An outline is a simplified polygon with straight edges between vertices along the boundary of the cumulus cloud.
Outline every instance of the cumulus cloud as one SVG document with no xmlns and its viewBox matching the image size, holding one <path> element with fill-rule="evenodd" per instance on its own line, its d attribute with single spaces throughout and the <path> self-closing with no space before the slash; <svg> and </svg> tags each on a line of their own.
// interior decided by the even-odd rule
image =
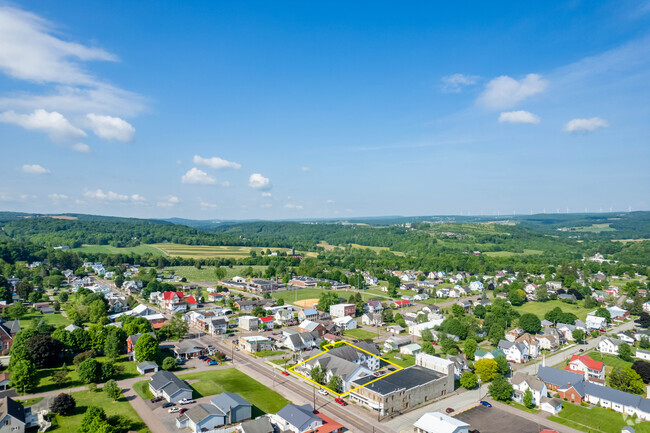
<svg viewBox="0 0 650 433">
<path fill-rule="evenodd" d="M 249 186 L 256 189 L 267 190 L 271 189 L 270 179 L 266 177 L 259 173 L 252 173 L 249 178 Z"/>
<path fill-rule="evenodd" d="M 210 176 L 205 172 L 199 169 L 194 167 L 195 168 L 190 169 L 186 174 L 182 176 L 181 183 L 192 184 L 216 184 L 216 180 L 214 177 Z"/>
<path fill-rule="evenodd" d="M 334 204 L 335 202 L 335 200 L 329 199 L 325 201 L 327 202 L 325 203 L 330 204 Z"/>
<path fill-rule="evenodd" d="M 579 118 L 573 119 L 566 124 L 564 128 L 565 132 L 592 132 L 602 128 L 606 128 L 610 126 L 608 122 L 602 118 L 596 117 L 588 119 L 584 118 Z"/>
<path fill-rule="evenodd" d="M 164 199 L 158 202 L 157 205 L 159 207 L 173 207 L 180 202 L 179 198 L 175 196 L 171 195 L 167 195 L 169 196 L 164 197 Z"/>
<path fill-rule="evenodd" d="M 87 153 L 90 152 L 90 148 L 87 144 L 78 142 L 72 145 L 72 149 L 75 151 L 83 153 Z"/>
<path fill-rule="evenodd" d="M 130 124 L 121 118 L 104 115 L 98 115 L 90 113 L 85 115 L 90 127 L 98 137 L 109 140 L 117 140 L 125 142 L 128 142 L 132 140 L 135 133 L 135 128 Z"/>
<path fill-rule="evenodd" d="M 57 112 L 49 112 L 42 109 L 38 109 L 30 114 L 17 114 L 12 110 L 0 113 L 0 122 L 15 124 L 29 130 L 35 130 L 45 132 L 53 140 L 58 141 L 72 139 L 87 136 L 84 131 L 74 126 L 61 114 Z"/>
<path fill-rule="evenodd" d="M 203 201 L 200 203 L 200 207 L 203 209 L 214 209 L 218 206 L 214 203 L 204 202 Z"/>
<path fill-rule="evenodd" d="M 500 115 L 498 120 L 502 123 L 506 122 L 509 123 L 517 123 L 534 124 L 538 124 L 540 121 L 540 117 L 528 111 L 520 110 L 519 111 L 503 112 Z"/>
<path fill-rule="evenodd" d="M 88 190 L 84 192 L 84 197 L 91 199 L 106 201 L 129 201 L 129 196 L 125 194 L 119 194 L 112 191 L 104 192 L 101 188 L 96 190 Z"/>
<path fill-rule="evenodd" d="M 143 203 L 141 202 L 146 202 L 146 198 L 142 196 L 139 194 L 132 194 L 130 198 L 133 201 Z"/>
<path fill-rule="evenodd" d="M 206 166 L 217 170 L 227 168 L 237 169 L 241 168 L 241 164 L 234 162 L 225 160 L 221 158 L 217 157 L 204 158 L 198 155 L 194 155 L 193 160 L 194 164 Z"/>
<path fill-rule="evenodd" d="M 13 78 L 43 85 L 49 86 L 47 94 L 30 93 L 24 92 L 0 98 L 0 107 L 31 110 L 41 108 L 53 111 L 102 112 L 135 114 L 145 109 L 142 97 L 103 82 L 88 72 L 83 62 L 96 61 L 118 61 L 117 56 L 100 48 L 64 40 L 55 25 L 32 13 L 8 6 L 1 6 L 0 14 L 0 71 Z"/>
<path fill-rule="evenodd" d="M 458 93 L 462 91 L 463 87 L 468 86 L 474 85 L 478 80 L 479 76 L 466 75 L 458 73 L 450 75 L 441 78 L 442 84 L 442 91 L 450 93 Z"/>
<path fill-rule="evenodd" d="M 303 206 L 298 204 L 288 203 L 286 205 L 285 203 L 285 208 L 290 209 L 298 210 L 302 210 L 303 208 Z"/>
<path fill-rule="evenodd" d="M 50 173 L 50 170 L 49 170 L 38 164 L 24 164 L 22 167 L 22 171 L 25 173 L 38 175 L 43 174 Z"/>
<path fill-rule="evenodd" d="M 485 89 L 478 97 L 477 102 L 483 106 L 492 109 L 502 109 L 511 107 L 527 98 L 544 91 L 548 85 L 548 81 L 537 74 L 528 74 L 523 79 L 519 80 L 504 75 L 493 79 L 486 84 Z"/>
<path fill-rule="evenodd" d="M 68 195 L 56 193 L 51 193 L 53 194 L 48 194 L 48 196 L 51 200 L 56 202 L 59 201 L 66 200 L 70 197 L 66 196 Z"/>
</svg>

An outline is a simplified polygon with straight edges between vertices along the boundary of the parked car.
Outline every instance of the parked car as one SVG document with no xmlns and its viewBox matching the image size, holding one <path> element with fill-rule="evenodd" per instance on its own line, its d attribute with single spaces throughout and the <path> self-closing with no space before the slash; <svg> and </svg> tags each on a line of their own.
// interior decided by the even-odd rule
<svg viewBox="0 0 650 433">
<path fill-rule="evenodd" d="M 162 398 L 164 397 L 156 397 L 152 399 L 151 398 L 151 403 L 156 403 L 164 399 Z"/>
<path fill-rule="evenodd" d="M 184 405 L 195 403 L 195 400 L 187 399 L 183 399 L 179 401 L 179 404 Z"/>
<path fill-rule="evenodd" d="M 492 406 L 489 402 L 485 401 L 480 401 L 480 404 L 486 407 L 492 407 Z"/>
<path fill-rule="evenodd" d="M 208 358 L 206 355 L 201 355 L 197 358 L 200 360 L 204 360 Z"/>
<path fill-rule="evenodd" d="M 188 409 L 186 408 L 181 408 L 178 413 L 181 414 L 185 413 Z"/>
<path fill-rule="evenodd" d="M 162 404 L 162 408 L 166 408 L 175 406 L 175 403 L 169 402 Z"/>
<path fill-rule="evenodd" d="M 218 362 L 214 360 L 210 360 L 208 363 L 208 365 L 218 365 Z"/>
<path fill-rule="evenodd" d="M 328 394 L 328 392 L 326 390 L 321 388 L 318 392 L 322 395 L 327 396 Z"/>
<path fill-rule="evenodd" d="M 348 403 L 343 400 L 344 399 L 339 398 L 335 398 L 335 402 L 343 406 L 347 406 Z"/>
<path fill-rule="evenodd" d="M 446 413 L 450 413 L 454 412 L 454 409 L 452 408 L 447 408 L 446 411 Z"/>
<path fill-rule="evenodd" d="M 579 352 L 584 352 L 584 349 L 579 349 Z"/>
<path fill-rule="evenodd" d="M 169 413 L 176 413 L 180 411 L 181 409 L 177 407 L 173 407 L 168 410 Z"/>
<path fill-rule="evenodd" d="M 286 371 L 282 371 L 282 375 L 289 376 L 289 372 L 285 370 Z"/>
</svg>

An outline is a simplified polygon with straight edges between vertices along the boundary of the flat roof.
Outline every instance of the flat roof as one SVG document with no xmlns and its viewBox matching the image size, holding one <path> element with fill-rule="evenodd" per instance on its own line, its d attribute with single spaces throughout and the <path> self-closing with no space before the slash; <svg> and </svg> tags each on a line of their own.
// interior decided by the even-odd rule
<svg viewBox="0 0 650 433">
<path fill-rule="evenodd" d="M 363 377 L 354 381 L 357 386 L 361 386 L 374 392 L 384 395 L 403 389 L 407 390 L 426 383 L 444 378 L 447 375 L 419 366 L 412 366 L 386 376 L 385 378 L 369 383 L 378 378 L 374 376 L 369 376 Z"/>
</svg>

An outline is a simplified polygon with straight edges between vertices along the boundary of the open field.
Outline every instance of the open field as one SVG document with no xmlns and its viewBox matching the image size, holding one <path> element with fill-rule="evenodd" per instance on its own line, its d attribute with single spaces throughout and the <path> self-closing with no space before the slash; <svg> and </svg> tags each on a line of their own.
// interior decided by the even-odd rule
<svg viewBox="0 0 650 433">
<path fill-rule="evenodd" d="M 132 253 L 142 255 L 148 253 L 157 256 L 161 256 L 165 254 L 158 249 L 148 245 L 141 245 L 134 247 L 119 248 L 108 245 L 82 245 L 82 247 L 71 249 L 71 251 L 76 251 L 82 253 L 84 252 L 96 254 L 130 254 Z"/>
<path fill-rule="evenodd" d="M 173 266 L 164 268 L 164 270 L 173 272 L 175 274 L 185 278 L 191 282 L 212 282 L 216 283 L 217 279 L 215 275 L 215 266 L 203 266 L 200 270 L 193 266 Z M 236 276 L 243 276 L 244 270 L 248 268 L 248 266 L 233 266 L 232 268 L 228 267 L 222 267 L 226 272 L 226 279 L 230 279 Z M 266 268 L 266 266 L 250 266 L 256 271 L 263 272 Z"/>
<path fill-rule="evenodd" d="M 578 232 L 583 232 L 596 233 L 616 231 L 617 230 L 611 227 L 610 223 L 604 223 L 600 224 L 593 224 L 590 226 L 574 227 L 570 227 L 563 230 L 563 231 Z"/>
<path fill-rule="evenodd" d="M 250 257 L 250 252 L 254 251 L 259 255 L 262 251 L 266 251 L 268 248 L 258 247 L 232 246 L 215 246 L 193 245 L 186 245 L 170 243 L 162 243 L 158 244 L 153 244 L 150 246 L 158 248 L 171 256 L 176 256 L 188 258 L 202 258 L 217 257 L 238 259 L 248 257 Z M 270 248 L 272 252 L 290 252 L 291 250 L 287 248 Z"/>
<path fill-rule="evenodd" d="M 324 289 L 314 288 L 306 288 L 302 289 L 277 292 L 272 293 L 272 297 L 277 300 L 278 299 L 284 299 L 285 303 L 294 303 L 296 300 L 301 301 L 311 299 L 319 299 L 321 293 L 323 293 Z M 341 292 L 341 297 L 345 297 L 346 299 L 350 296 L 345 292 Z"/>
<path fill-rule="evenodd" d="M 567 426 L 587 432 L 619 433 L 624 426 L 631 425 L 637 433 L 650 433 L 650 423 L 646 422 L 634 423 L 633 419 L 629 417 L 625 417 L 621 414 L 608 409 L 597 407 L 588 408 L 572 404 L 567 402 L 562 402 L 563 409 L 558 416 L 550 416 L 549 419 Z M 631 424 L 625 422 L 630 420 Z"/>
<path fill-rule="evenodd" d="M 351 337 L 356 339 L 367 340 L 371 340 L 378 337 L 377 333 L 366 330 L 359 328 L 343 331 L 343 336 L 347 337 Z"/>
<path fill-rule="evenodd" d="M 319 300 L 318 298 L 313 298 L 309 299 L 305 299 L 303 300 L 294 301 L 294 304 L 302 308 L 313 308 L 318 304 Z"/>
<path fill-rule="evenodd" d="M 21 329 L 29 328 L 33 319 L 43 319 L 47 323 L 55 327 L 66 326 L 72 323 L 69 319 L 61 315 L 61 313 L 45 314 L 39 312 L 36 312 L 23 316 L 19 321 Z"/>
<path fill-rule="evenodd" d="M 289 403 L 285 398 L 240 371 L 233 368 L 217 370 L 204 372 L 187 374 L 178 377 L 187 381 L 196 381 L 190 384 L 196 393 L 195 397 L 199 397 L 215 395 L 224 392 L 235 392 L 254 405 L 252 415 L 255 418 L 265 413 L 275 413 Z"/>
<path fill-rule="evenodd" d="M 533 255 L 539 255 L 544 253 L 544 251 L 540 250 L 528 249 L 524 249 L 523 253 L 518 253 L 505 251 L 483 252 L 482 254 L 492 257 L 508 257 L 512 256 Z"/>
<path fill-rule="evenodd" d="M 385 354 L 381 353 L 380 357 L 397 365 L 404 368 L 410 367 L 415 365 L 415 357 L 412 355 L 401 354 L 397 351 L 393 351 Z M 398 355 L 403 359 L 396 359 L 394 356 Z"/>
<path fill-rule="evenodd" d="M 94 406 L 101 407 L 109 418 L 112 416 L 124 416 L 132 421 L 131 430 L 143 433 L 150 432 L 146 425 L 128 402 L 122 397 L 119 401 L 115 402 L 108 397 L 106 393 L 99 391 L 95 392 L 87 391 L 80 391 L 71 394 L 77 404 L 73 415 L 69 416 L 64 416 L 56 415 L 53 427 L 50 431 L 54 431 L 64 433 L 78 431 L 85 413 L 89 406 Z"/>
<path fill-rule="evenodd" d="M 570 304 L 557 300 L 552 300 L 545 302 L 527 302 L 523 305 L 518 307 L 514 307 L 520 314 L 527 313 L 532 313 L 537 315 L 540 319 L 544 318 L 545 313 L 557 307 L 561 308 L 563 312 L 567 312 L 575 314 L 580 320 L 584 321 L 587 315 L 590 310 L 584 308 L 577 304 Z"/>
<path fill-rule="evenodd" d="M 149 388 L 149 386 L 150 380 L 145 380 L 137 382 L 133 385 L 133 388 L 140 397 L 145 400 L 154 398 L 154 396 L 151 392 Z"/>
</svg>

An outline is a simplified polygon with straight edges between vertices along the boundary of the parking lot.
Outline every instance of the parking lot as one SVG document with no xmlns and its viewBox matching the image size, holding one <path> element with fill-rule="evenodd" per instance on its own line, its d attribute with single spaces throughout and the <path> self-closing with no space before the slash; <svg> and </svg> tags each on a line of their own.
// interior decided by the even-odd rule
<svg viewBox="0 0 650 433">
<path fill-rule="evenodd" d="M 538 433 L 542 430 L 547 429 L 548 427 L 526 418 L 524 411 L 521 416 L 513 415 L 494 406 L 490 408 L 482 406 L 478 406 L 458 414 L 454 417 L 469 424 L 471 429 L 476 429 L 483 433 Z"/>
</svg>

